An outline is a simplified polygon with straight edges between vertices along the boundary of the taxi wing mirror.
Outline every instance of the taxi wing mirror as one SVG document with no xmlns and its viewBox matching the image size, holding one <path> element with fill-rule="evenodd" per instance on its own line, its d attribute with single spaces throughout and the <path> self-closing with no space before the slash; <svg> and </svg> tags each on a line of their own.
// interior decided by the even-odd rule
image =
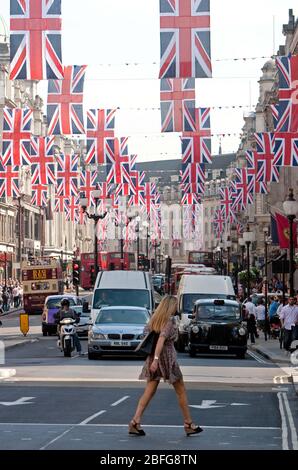
<svg viewBox="0 0 298 470">
<path fill-rule="evenodd" d="M 84 313 L 89 313 L 92 311 L 89 309 L 89 305 L 87 301 L 85 301 L 83 302 L 82 311 Z"/>
</svg>

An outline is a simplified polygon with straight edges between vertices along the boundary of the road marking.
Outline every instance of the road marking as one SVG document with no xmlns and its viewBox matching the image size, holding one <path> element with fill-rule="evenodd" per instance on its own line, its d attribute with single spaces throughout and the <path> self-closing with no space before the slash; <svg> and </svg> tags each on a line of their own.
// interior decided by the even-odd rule
<svg viewBox="0 0 298 470">
<path fill-rule="evenodd" d="M 122 398 L 110 405 L 112 407 L 114 407 L 126 400 L 131 396 L 125 396 Z"/>
<path fill-rule="evenodd" d="M 289 387 L 274 387 L 273 386 L 272 391 L 277 391 L 281 392 L 283 391 L 287 392 L 289 389 Z"/>
<path fill-rule="evenodd" d="M 291 410 L 289 404 L 288 398 L 286 393 L 282 393 L 284 401 L 285 407 L 287 414 L 290 427 L 291 433 L 292 442 L 293 450 L 298 450 L 298 444 L 297 435 L 293 418 Z"/>
<path fill-rule="evenodd" d="M 258 362 L 264 364 L 268 364 L 270 363 L 266 361 L 255 353 L 251 351 L 247 351 L 248 354 Z"/>
<path fill-rule="evenodd" d="M 231 406 L 251 406 L 249 404 L 243 403 L 231 403 Z"/>
<path fill-rule="evenodd" d="M 21 438 L 22 441 L 30 441 L 33 439 L 31 438 Z"/>
<path fill-rule="evenodd" d="M 10 406 L 27 405 L 35 403 L 29 400 L 32 400 L 37 397 L 23 397 L 19 399 L 12 402 L 0 402 L 0 405 L 6 406 Z"/>
<path fill-rule="evenodd" d="M 107 412 L 105 411 L 107 410 L 103 410 L 99 411 L 99 412 L 92 415 L 80 423 L 79 424 L 79 425 L 83 426 L 81 425 L 85 425 L 87 424 L 94 419 L 99 416 Z"/>
<path fill-rule="evenodd" d="M 6 378 L 12 377 L 16 375 L 16 369 L 9 369 L 1 368 L 0 371 L 0 379 L 8 379 Z"/>
<path fill-rule="evenodd" d="M 60 435 L 53 439 L 44 446 L 39 449 L 40 450 L 44 450 L 50 446 L 52 444 L 58 440 L 63 437 L 67 434 L 74 429 L 75 426 L 73 426 L 71 427 L 67 430 L 60 434 Z"/>
<path fill-rule="evenodd" d="M 283 403 L 282 398 L 282 393 L 280 392 L 276 395 L 278 396 L 279 404 L 279 408 L 281 417 L 282 425 L 282 449 L 285 450 L 289 450 L 288 443 L 288 430 L 286 420 Z"/>
<path fill-rule="evenodd" d="M 242 403 L 230 403 L 232 404 L 226 403 L 219 403 L 216 405 L 214 404 L 218 401 L 216 400 L 202 400 L 202 401 L 201 405 L 188 405 L 191 407 L 198 409 L 210 409 L 224 407 L 231 405 L 232 406 L 250 406 L 250 404 Z"/>
</svg>

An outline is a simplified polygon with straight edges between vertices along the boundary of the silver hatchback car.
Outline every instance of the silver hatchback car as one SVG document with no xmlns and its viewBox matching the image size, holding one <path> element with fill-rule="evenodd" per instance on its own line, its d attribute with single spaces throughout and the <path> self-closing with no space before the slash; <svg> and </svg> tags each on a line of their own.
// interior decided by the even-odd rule
<svg viewBox="0 0 298 470">
<path fill-rule="evenodd" d="M 103 355 L 135 354 L 135 349 L 143 338 L 144 327 L 148 322 L 150 318 L 150 314 L 146 308 L 138 307 L 119 306 L 115 307 L 103 307 L 98 314 L 94 324 L 90 329 L 88 335 L 88 359 L 95 359 Z"/>
</svg>

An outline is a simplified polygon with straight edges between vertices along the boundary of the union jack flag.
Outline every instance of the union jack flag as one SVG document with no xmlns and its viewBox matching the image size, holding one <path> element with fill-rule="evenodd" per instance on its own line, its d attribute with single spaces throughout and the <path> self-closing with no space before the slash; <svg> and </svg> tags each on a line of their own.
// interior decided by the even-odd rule
<svg viewBox="0 0 298 470">
<path fill-rule="evenodd" d="M 211 150 L 211 139 L 210 116 L 210 108 L 195 108 L 191 109 L 188 109 L 184 116 L 185 125 L 184 126 L 186 132 L 184 132 L 181 138 L 182 144 L 182 155 L 183 163 L 212 163 Z"/>
<path fill-rule="evenodd" d="M 248 204 L 253 204 L 253 195 L 252 195 L 254 187 L 254 180 L 248 176 L 247 168 L 235 168 L 235 180 L 234 182 L 237 193 L 236 197 L 234 201 L 234 205 L 237 206 L 241 210 L 245 210 Z"/>
<path fill-rule="evenodd" d="M 20 196 L 19 183 L 19 166 L 3 165 L 3 161 L 0 161 L 0 197 L 8 198 L 12 198 Z"/>
<path fill-rule="evenodd" d="M 156 200 L 156 184 L 154 183 L 149 182 L 144 184 L 143 197 L 143 198 L 145 202 L 146 212 L 149 216 L 150 214 L 152 209 L 155 204 Z"/>
<path fill-rule="evenodd" d="M 284 122 L 284 126 L 283 131 L 290 132 L 298 132 L 298 54 L 293 56 L 282 56 L 275 58 L 279 73 L 279 106 L 278 110 L 279 114 L 279 120 Z"/>
<path fill-rule="evenodd" d="M 115 120 L 116 109 L 92 109 L 87 112 L 87 149 L 86 164 L 102 164 L 106 163 L 105 143 L 107 138 L 114 138 Z"/>
<path fill-rule="evenodd" d="M 191 163 L 189 164 L 182 164 L 182 174 L 181 185 L 183 190 L 184 185 L 191 184 L 195 186 L 198 190 L 193 192 L 204 194 L 204 187 L 206 178 L 205 173 L 205 164 Z"/>
<path fill-rule="evenodd" d="M 275 132 L 288 132 L 291 126 L 290 125 L 290 116 L 288 104 L 287 100 L 282 100 L 284 101 L 279 101 L 279 103 L 274 105 L 271 105 L 271 108 Z"/>
<path fill-rule="evenodd" d="M 210 4 L 209 0 L 160 0 L 161 57 L 161 61 L 159 78 L 188 78 L 192 77 L 203 78 L 212 76 L 212 70 L 210 54 Z"/>
<path fill-rule="evenodd" d="M 40 207 L 47 207 L 48 203 L 48 186 L 45 184 L 39 183 L 35 183 L 37 184 L 32 184 L 32 191 L 31 204 Z"/>
<path fill-rule="evenodd" d="M 189 108 L 195 108 L 195 79 L 192 78 L 188 79 L 161 79 L 161 91 L 160 95 L 161 103 L 161 115 L 162 127 L 161 132 L 182 132 L 184 129 L 184 112 Z"/>
<path fill-rule="evenodd" d="M 64 205 L 66 197 L 63 195 L 59 195 L 55 194 L 55 199 L 54 212 L 56 212 L 60 213 L 64 212 Z"/>
<path fill-rule="evenodd" d="M 5 107 L 3 111 L 3 164 L 13 166 L 31 165 L 31 137 L 32 135 L 31 130 L 33 114 L 33 110 L 27 108 L 21 109 L 12 109 Z"/>
<path fill-rule="evenodd" d="M 185 205 L 188 206 L 201 203 L 201 200 L 199 195 L 194 193 L 184 193 L 181 200 L 181 205 Z"/>
<path fill-rule="evenodd" d="M 136 206 L 145 205 L 145 201 L 143 196 L 144 190 L 144 186 L 145 172 L 133 171 L 132 170 L 130 174 L 132 181 L 132 182 L 134 189 L 134 193 L 130 198 L 128 202 L 129 207 L 130 206 Z"/>
<path fill-rule="evenodd" d="M 64 75 L 62 62 L 61 39 L 61 0 L 10 0 L 10 28 L 11 32 L 10 39 L 10 80 L 22 79 L 31 80 L 56 79 L 62 79 Z"/>
<path fill-rule="evenodd" d="M 247 168 L 247 173 L 249 177 L 252 180 L 253 184 L 251 188 L 253 193 L 258 194 L 268 194 L 268 187 L 266 182 L 262 181 L 257 181 L 258 161 L 258 154 L 254 151 L 250 151 L 250 150 L 246 152 Z"/>
<path fill-rule="evenodd" d="M 219 208 L 219 209 L 216 210 L 214 214 L 213 223 L 217 239 L 221 238 L 222 234 L 224 233 L 226 220 L 225 221 L 224 214 L 224 210 Z"/>
<path fill-rule="evenodd" d="M 74 196 L 72 196 L 69 198 L 64 199 L 64 211 L 66 215 L 66 221 L 70 221 L 78 223 L 80 219 L 80 212 L 79 201 L 78 197 Z"/>
<path fill-rule="evenodd" d="M 277 167 L 282 166 L 294 167 L 298 166 L 298 133 L 291 133 L 287 132 L 283 133 L 279 132 L 275 132 L 275 138 L 274 155 L 275 153 L 274 163 Z"/>
<path fill-rule="evenodd" d="M 80 193 L 81 197 L 89 199 L 88 200 L 88 206 L 95 206 L 95 203 L 94 198 L 92 194 L 93 191 L 98 189 L 96 184 L 97 178 L 98 176 L 97 171 L 85 170 L 81 170 L 80 175 L 79 173 L 80 181 Z"/>
<path fill-rule="evenodd" d="M 119 184 L 126 183 L 130 184 L 129 169 L 130 159 L 128 151 L 128 138 L 127 137 L 123 138 L 106 139 L 106 143 L 107 171 L 107 182 L 111 184 Z"/>
<path fill-rule="evenodd" d="M 78 162 L 79 158 L 78 155 L 70 154 L 65 154 L 61 153 L 57 158 L 57 195 L 62 196 L 65 198 L 69 198 L 72 196 L 78 196 Z"/>
<path fill-rule="evenodd" d="M 53 147 L 55 142 L 55 137 L 33 137 L 31 141 L 31 162 L 32 184 L 43 185 L 56 184 L 56 161 L 54 157 L 54 151 Z"/>
<path fill-rule="evenodd" d="M 73 66 L 65 67 L 64 80 L 49 80 L 48 87 L 47 115 L 48 125 L 48 135 L 62 135 L 85 134 L 83 111 L 83 95 L 86 66 Z"/>
<path fill-rule="evenodd" d="M 221 206 L 221 208 L 223 211 L 224 217 L 227 223 L 229 222 L 233 222 L 235 219 L 235 214 L 232 208 L 233 206 L 234 200 L 234 196 L 233 189 L 229 187 L 225 187 L 227 188 L 220 188 L 219 193 L 221 198 L 220 202 Z"/>
<path fill-rule="evenodd" d="M 257 150 L 256 152 L 258 160 L 257 165 L 257 181 L 270 182 L 279 182 L 279 172 L 278 168 L 274 163 L 275 156 L 274 153 L 274 134 L 270 133 L 256 133 L 255 135 L 257 146 Z"/>
</svg>

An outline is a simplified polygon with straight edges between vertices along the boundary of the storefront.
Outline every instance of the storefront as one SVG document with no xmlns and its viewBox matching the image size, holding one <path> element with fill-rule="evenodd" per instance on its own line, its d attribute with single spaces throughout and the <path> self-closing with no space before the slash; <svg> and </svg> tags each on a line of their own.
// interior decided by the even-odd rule
<svg viewBox="0 0 298 470">
<path fill-rule="evenodd" d="M 0 245 L 0 284 L 4 284 L 9 280 L 7 279 L 12 278 L 12 271 L 13 251 L 13 247 L 4 245 Z"/>
</svg>

